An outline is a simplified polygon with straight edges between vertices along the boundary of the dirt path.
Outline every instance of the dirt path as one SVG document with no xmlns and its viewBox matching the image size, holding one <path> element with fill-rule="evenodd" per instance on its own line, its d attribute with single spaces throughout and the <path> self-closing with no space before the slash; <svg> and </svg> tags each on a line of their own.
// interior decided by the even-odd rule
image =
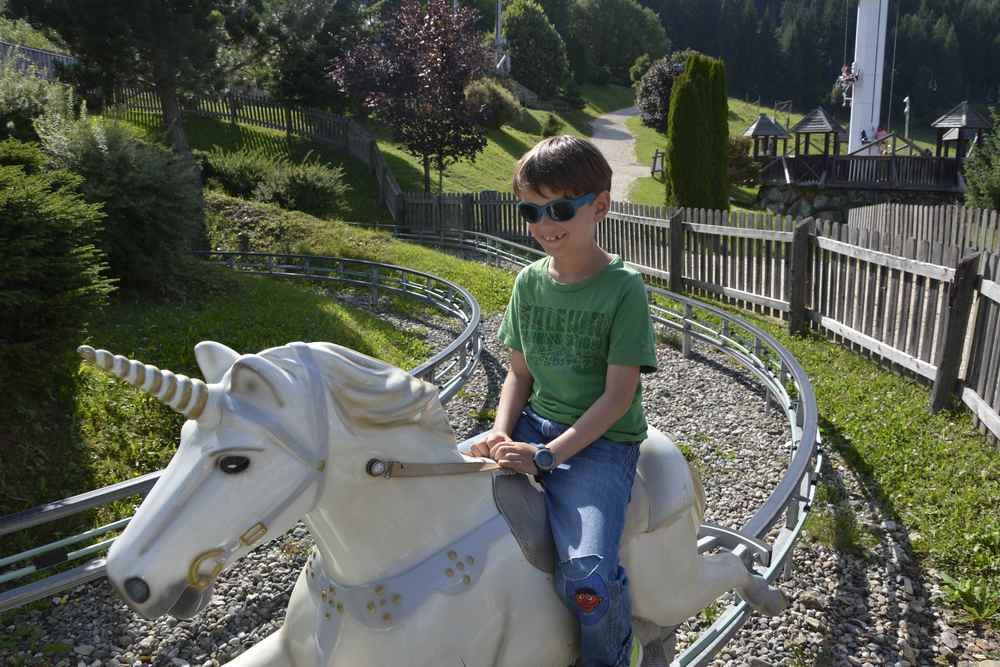
<svg viewBox="0 0 1000 667">
<path fill-rule="evenodd" d="M 591 123 L 592 131 L 592 140 L 608 161 L 614 173 L 611 193 L 612 199 L 624 201 L 635 179 L 649 175 L 649 166 L 637 163 L 634 147 L 635 142 L 625 124 L 627 119 L 638 114 L 638 110 L 635 106 L 602 115 Z"/>
</svg>

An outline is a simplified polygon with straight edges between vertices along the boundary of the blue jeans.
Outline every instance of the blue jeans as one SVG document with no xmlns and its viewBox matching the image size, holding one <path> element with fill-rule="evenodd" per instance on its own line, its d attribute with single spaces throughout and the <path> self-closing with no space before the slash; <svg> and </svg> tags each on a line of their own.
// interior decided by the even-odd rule
<svg viewBox="0 0 1000 667">
<path fill-rule="evenodd" d="M 628 579 L 617 559 L 639 453 L 638 444 L 621 443 L 602 438 L 595 441 L 556 469 L 541 478 L 558 561 L 554 579 L 556 593 L 579 622 L 581 639 L 581 667 L 617 667 L 629 664 L 632 634 Z M 528 406 L 522 413 L 512 436 L 513 441 L 542 445 L 551 442 L 569 427 L 541 417 Z"/>
</svg>

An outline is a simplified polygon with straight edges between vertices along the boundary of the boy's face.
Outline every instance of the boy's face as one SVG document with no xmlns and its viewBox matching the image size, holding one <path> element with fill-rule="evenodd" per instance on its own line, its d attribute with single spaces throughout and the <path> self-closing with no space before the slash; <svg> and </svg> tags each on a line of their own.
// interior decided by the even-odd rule
<svg viewBox="0 0 1000 667">
<path fill-rule="evenodd" d="M 538 222 L 528 225 L 531 234 L 547 254 L 554 257 L 571 255 L 577 252 L 589 250 L 593 244 L 596 226 L 606 215 L 610 206 L 610 193 L 605 191 L 598 194 L 596 198 L 589 204 L 578 207 L 573 218 L 562 222 L 553 221 L 547 214 Z M 520 200 L 539 206 L 543 206 L 560 198 L 572 199 L 583 193 L 542 191 L 538 192 L 532 189 L 526 189 L 520 193 Z"/>
</svg>

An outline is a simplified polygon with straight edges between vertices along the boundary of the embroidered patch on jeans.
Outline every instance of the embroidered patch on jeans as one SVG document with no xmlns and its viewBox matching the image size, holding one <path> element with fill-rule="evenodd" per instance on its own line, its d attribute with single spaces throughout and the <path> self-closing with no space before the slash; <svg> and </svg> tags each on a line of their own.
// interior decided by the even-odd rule
<svg viewBox="0 0 1000 667">
<path fill-rule="evenodd" d="M 596 573 L 583 580 L 567 582 L 566 586 L 568 595 L 574 602 L 580 624 L 587 625 L 593 625 L 600 621 L 610 606 L 607 587 L 602 577 Z"/>
</svg>

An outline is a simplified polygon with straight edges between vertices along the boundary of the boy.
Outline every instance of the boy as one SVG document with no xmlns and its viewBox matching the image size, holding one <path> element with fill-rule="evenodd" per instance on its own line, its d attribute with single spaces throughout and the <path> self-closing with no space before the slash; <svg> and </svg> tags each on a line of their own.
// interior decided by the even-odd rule
<svg viewBox="0 0 1000 667">
<path fill-rule="evenodd" d="M 502 389 L 493 429 L 470 449 L 473 455 L 490 457 L 505 468 L 537 476 L 544 490 L 558 560 L 554 580 L 557 594 L 580 622 L 582 667 L 638 667 L 643 657 L 640 643 L 632 634 L 627 577 L 617 558 L 641 442 L 647 435 L 641 401 L 639 374 L 656 370 L 655 341 L 642 276 L 599 247 L 594 234 L 610 208 L 611 168 L 592 143 L 567 135 L 542 140 L 518 161 L 513 180 L 520 215 L 547 256 L 520 271 L 498 337 L 510 351 L 510 367 Z"/>
</svg>

